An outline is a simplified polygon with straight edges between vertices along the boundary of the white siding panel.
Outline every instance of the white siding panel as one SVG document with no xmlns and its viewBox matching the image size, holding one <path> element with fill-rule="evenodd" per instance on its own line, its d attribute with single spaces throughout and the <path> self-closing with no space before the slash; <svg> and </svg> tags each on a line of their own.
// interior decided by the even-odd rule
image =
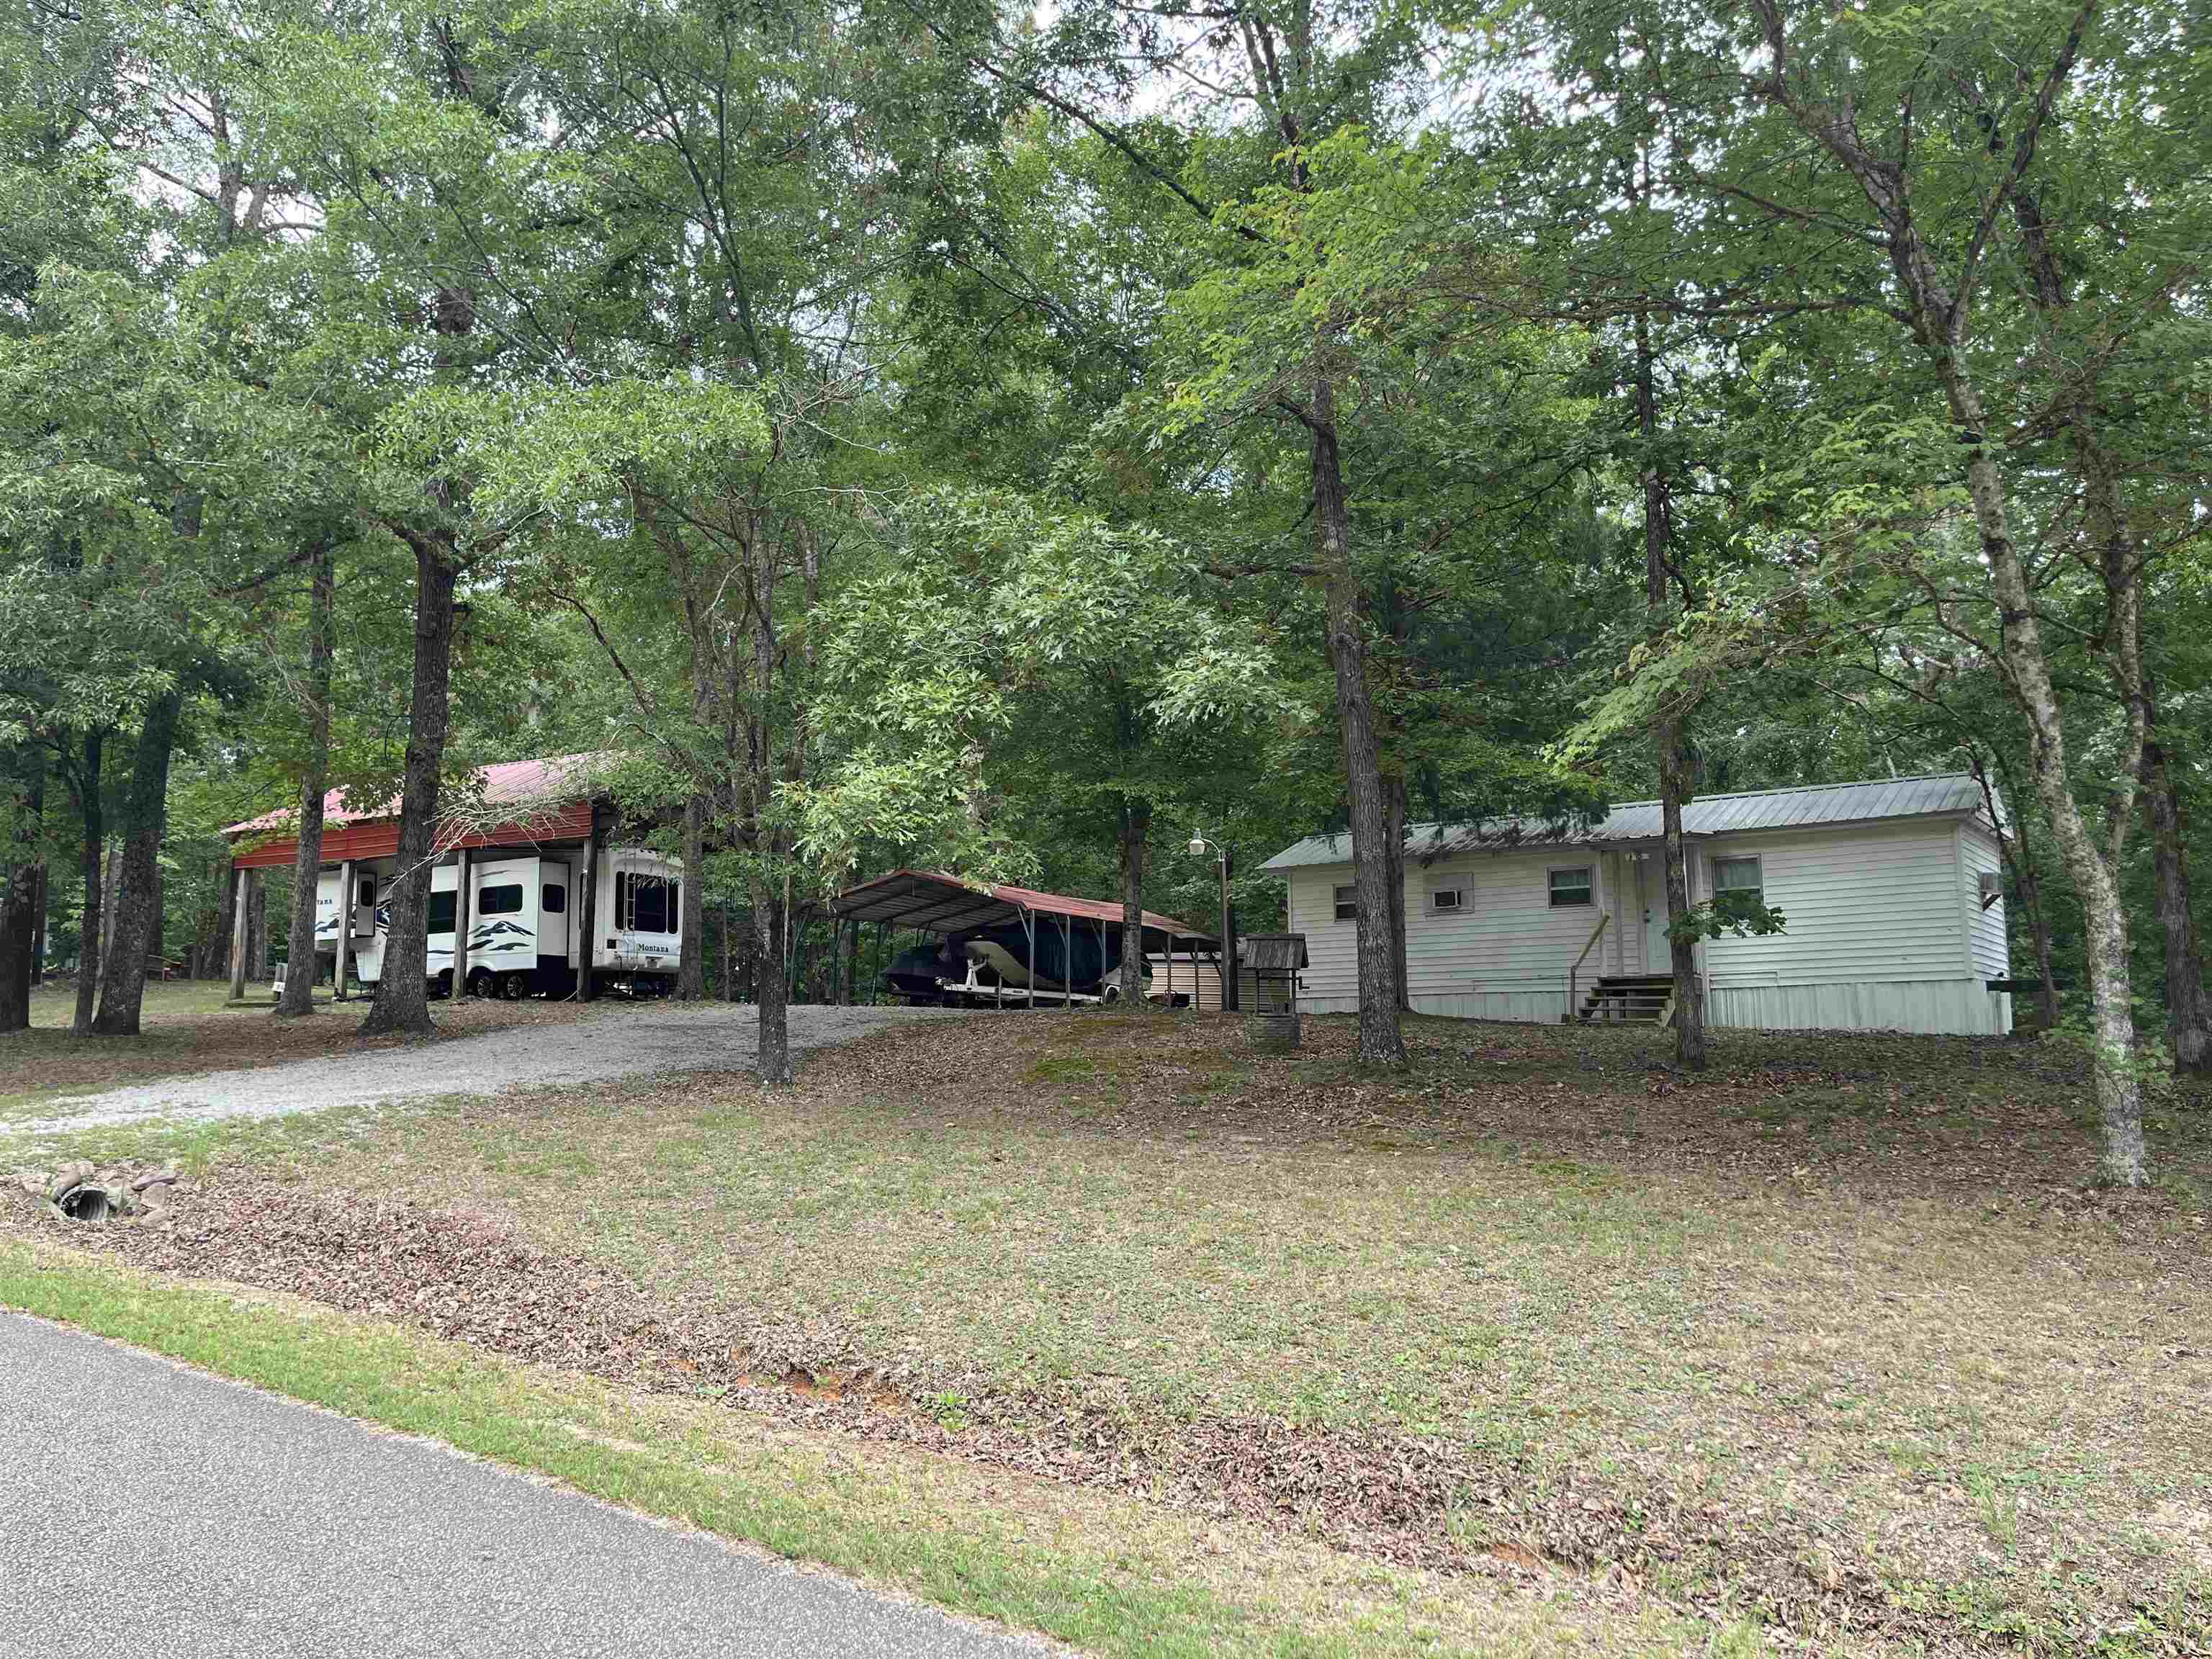
<svg viewBox="0 0 2212 1659">
<path fill-rule="evenodd" d="M 1347 865 L 1299 870 L 1288 881 L 1287 931 L 1304 933 L 1310 965 L 1300 975 L 1301 1006 L 1315 1012 L 1343 1012 L 1356 1009 L 1357 981 L 1355 925 L 1350 921 L 1337 922 L 1334 918 L 1334 887 L 1352 881 L 1351 867 Z"/>
<path fill-rule="evenodd" d="M 2010 998 L 1988 992 L 1979 978 L 1943 981 L 1829 982 L 1791 985 L 1715 987 L 1709 998 L 1708 1014 L 1711 1025 L 1767 1030 L 1863 1030 L 1933 1034 L 2002 1034 L 2010 1029 Z"/>
<path fill-rule="evenodd" d="M 1713 988 L 1960 979 L 1966 963 L 1954 825 L 1942 823 L 1780 834 L 1771 832 L 1717 838 L 1705 849 L 1710 857 L 1759 856 L 1765 901 L 1784 911 L 1785 931 L 1765 938 L 1719 939 L 1705 946 L 1706 970 Z"/>
<path fill-rule="evenodd" d="M 1978 883 L 1981 872 L 2002 871 L 2002 858 L 1993 840 L 1978 826 L 1968 826 L 1964 830 L 1962 848 L 1970 910 L 1972 961 L 1975 970 L 1984 977 L 2005 977 L 2010 973 L 2006 905 L 2002 896 L 1986 911 L 1979 908 Z"/>
</svg>

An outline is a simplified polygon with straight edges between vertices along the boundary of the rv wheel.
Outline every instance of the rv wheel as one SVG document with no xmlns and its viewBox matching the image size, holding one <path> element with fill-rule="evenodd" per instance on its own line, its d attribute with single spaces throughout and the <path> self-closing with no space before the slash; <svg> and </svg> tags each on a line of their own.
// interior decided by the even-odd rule
<svg viewBox="0 0 2212 1659">
<path fill-rule="evenodd" d="M 502 976 L 500 984 L 500 994 L 506 1000 L 515 1001 L 524 1000 L 527 994 L 527 975 L 519 973 L 511 973 Z"/>
<path fill-rule="evenodd" d="M 1104 988 L 1100 999 L 1102 1005 L 1109 1006 L 1117 1004 L 1121 999 L 1121 993 L 1118 984 L 1109 982 Z"/>
<path fill-rule="evenodd" d="M 466 983 L 467 993 L 471 997 L 485 998 L 494 994 L 494 977 L 489 969 L 478 969 L 470 973 Z"/>
</svg>

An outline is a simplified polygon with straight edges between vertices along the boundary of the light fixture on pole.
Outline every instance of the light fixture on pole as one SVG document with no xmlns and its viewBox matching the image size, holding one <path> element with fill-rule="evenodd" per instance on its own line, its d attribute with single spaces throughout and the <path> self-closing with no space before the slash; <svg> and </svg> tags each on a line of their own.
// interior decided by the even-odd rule
<svg viewBox="0 0 2212 1659">
<path fill-rule="evenodd" d="M 1220 1007 L 1224 1012 L 1234 1011 L 1240 1001 L 1234 959 L 1234 941 L 1229 898 L 1229 854 L 1226 847 L 1209 841 L 1195 828 L 1187 847 L 1193 857 L 1203 857 L 1210 849 L 1216 856 L 1219 881 L 1220 936 L 1218 941 L 1218 969 L 1220 984 Z"/>
</svg>

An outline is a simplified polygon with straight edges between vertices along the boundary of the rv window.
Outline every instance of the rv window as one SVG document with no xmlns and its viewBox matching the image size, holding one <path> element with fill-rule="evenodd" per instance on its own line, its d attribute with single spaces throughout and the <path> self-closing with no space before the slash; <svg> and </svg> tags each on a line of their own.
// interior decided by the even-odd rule
<svg viewBox="0 0 2212 1659">
<path fill-rule="evenodd" d="M 1741 916 L 1763 908 L 1763 874 L 1759 856 L 1716 859 L 1713 864 L 1714 886 L 1714 908 L 1722 915 Z"/>
<path fill-rule="evenodd" d="M 565 913 L 565 887 L 549 884 L 544 887 L 542 892 L 542 909 L 546 914 L 554 915 Z"/>
<path fill-rule="evenodd" d="M 631 931 L 659 933 L 669 932 L 669 884 L 664 878 L 648 873 L 624 872 L 621 878 L 624 895 L 620 906 L 624 925 Z"/>
<path fill-rule="evenodd" d="M 357 884 L 358 904 L 362 906 L 372 906 L 376 901 L 376 879 L 374 875 L 364 874 L 359 878 Z"/>
<path fill-rule="evenodd" d="M 427 932 L 432 934 L 452 933 L 455 928 L 457 907 L 457 894 L 452 890 L 432 892 L 428 902 Z"/>
<path fill-rule="evenodd" d="M 1553 908 L 1589 906 L 1592 902 L 1592 871 L 1588 866 L 1576 868 L 1555 869 L 1549 872 L 1549 904 Z"/>
<path fill-rule="evenodd" d="M 1334 919 L 1340 921 L 1357 920 L 1356 889 L 1352 886 L 1336 886 L 1334 890 Z"/>
<path fill-rule="evenodd" d="M 524 909 L 524 888 L 518 883 L 481 888 L 478 896 L 478 914 L 484 917 L 519 914 Z"/>
</svg>

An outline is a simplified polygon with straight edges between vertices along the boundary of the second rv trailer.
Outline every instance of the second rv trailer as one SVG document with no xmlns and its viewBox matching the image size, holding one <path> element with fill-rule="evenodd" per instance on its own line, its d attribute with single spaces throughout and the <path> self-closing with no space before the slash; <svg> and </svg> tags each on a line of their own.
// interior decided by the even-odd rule
<svg viewBox="0 0 2212 1659">
<path fill-rule="evenodd" d="M 486 854 L 472 862 L 465 990 L 468 994 L 518 999 L 539 994 L 563 996 L 574 989 L 583 954 L 580 856 Z M 599 865 L 595 897 L 598 927 L 589 944 L 595 983 L 644 994 L 666 994 L 679 968 L 683 888 L 680 864 L 641 848 L 608 848 Z M 355 866 L 349 945 L 354 975 L 364 987 L 380 983 L 389 919 L 387 889 L 392 860 Z M 426 975 L 434 994 L 453 994 L 459 866 L 449 861 L 432 868 Z M 339 923 L 339 871 L 324 871 L 319 878 L 316 947 L 319 957 L 335 958 Z"/>
</svg>

